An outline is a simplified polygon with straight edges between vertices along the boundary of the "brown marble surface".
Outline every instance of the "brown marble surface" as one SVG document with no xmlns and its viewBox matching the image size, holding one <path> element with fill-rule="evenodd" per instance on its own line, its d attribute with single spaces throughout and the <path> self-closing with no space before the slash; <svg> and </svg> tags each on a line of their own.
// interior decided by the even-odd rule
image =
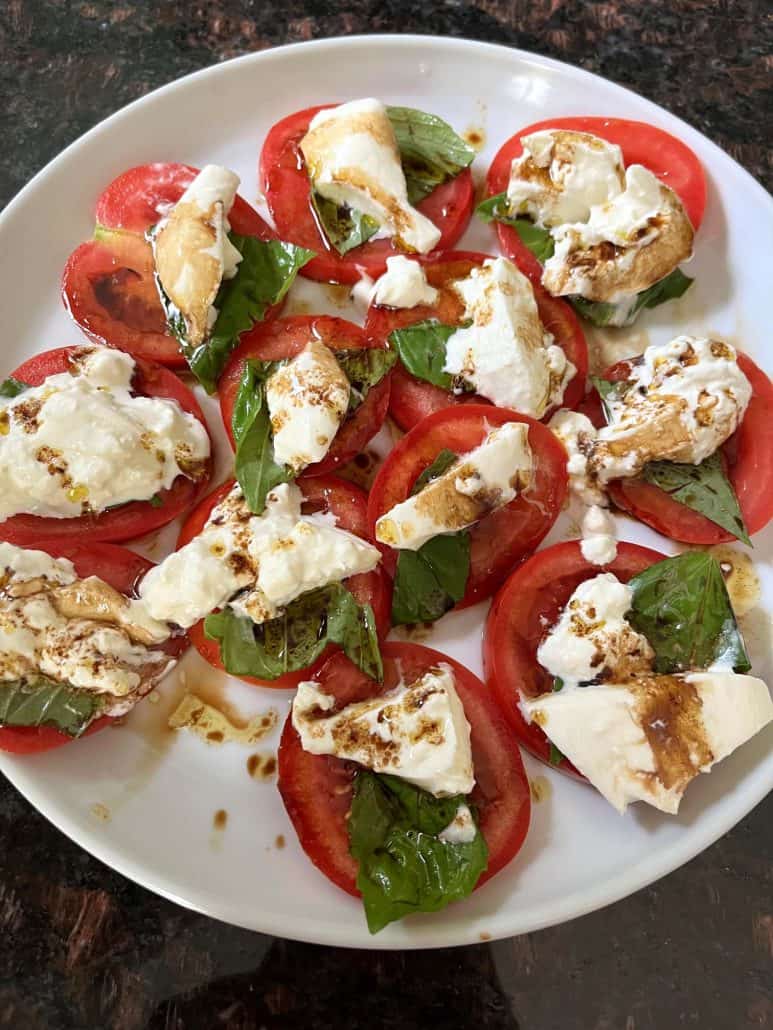
<svg viewBox="0 0 773 1030">
<path fill-rule="evenodd" d="M 0 791 L 0 1026 L 23 1030 L 56 1028 L 189 1030 L 193 1028 L 356 1028 L 483 1027 L 501 1030 L 669 1030 L 684 1027 L 718 1030 L 773 1026 L 773 804 L 770 799 L 710 849 L 673 875 L 613 907 L 563 926 L 476 948 L 405 954 L 353 952 L 296 944 L 228 927 L 163 901 L 112 872 L 62 836 L 4 781 Z M 60 149 L 109 113 L 161 84 L 216 61 L 285 42 L 356 32 L 425 32 L 484 39 L 563 58 L 635 89 L 688 120 L 736 157 L 768 187 L 773 181 L 771 153 L 773 28 L 769 6 L 759 0 L 588 2 L 577 0 L 411 0 L 245 2 L 81 3 L 64 0 L 5 0 L 0 6 L 0 121 L 4 152 L 0 176 L 2 204 Z"/>
</svg>

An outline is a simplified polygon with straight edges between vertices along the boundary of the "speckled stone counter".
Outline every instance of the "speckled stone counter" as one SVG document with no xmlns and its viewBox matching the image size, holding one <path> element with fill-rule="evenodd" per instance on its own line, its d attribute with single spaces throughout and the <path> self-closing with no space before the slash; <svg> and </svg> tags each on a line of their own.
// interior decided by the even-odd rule
<svg viewBox="0 0 773 1030">
<path fill-rule="evenodd" d="M 112 872 L 66 839 L 3 781 L 0 791 L 0 1026 L 23 1030 L 62 1028 L 189 1030 L 193 1028 L 496 1028 L 500 1030 L 666 1030 L 683 1027 L 718 1030 L 773 1026 L 773 803 L 770 799 L 704 854 L 657 884 L 608 909 L 558 928 L 475 948 L 409 954 L 353 952 L 296 944 L 228 927 L 165 902 Z M 632 88 L 686 119 L 731 153 L 769 188 L 773 182 L 771 155 L 773 28 L 768 6 L 758 0 L 595 2 L 576 0 L 426 0 L 335 3 L 295 0 L 276 5 L 254 2 L 81 3 L 64 0 L 6 0 L 0 7 L 3 161 L 0 170 L 0 202 L 4 203 L 56 153 L 103 117 L 159 85 L 219 60 L 286 42 L 356 32 L 424 32 L 483 39 L 560 57 Z"/>
</svg>

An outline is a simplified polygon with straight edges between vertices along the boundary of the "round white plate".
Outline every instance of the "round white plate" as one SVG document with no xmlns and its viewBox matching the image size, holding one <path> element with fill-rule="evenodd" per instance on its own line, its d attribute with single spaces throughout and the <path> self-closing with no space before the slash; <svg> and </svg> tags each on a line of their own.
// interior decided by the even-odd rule
<svg viewBox="0 0 773 1030">
<path fill-rule="evenodd" d="M 455 945 L 525 932 L 577 916 L 629 894 L 686 861 L 728 830 L 765 796 L 773 783 L 772 733 L 763 733 L 689 788 L 680 816 L 673 819 L 639 805 L 622 818 L 592 790 L 528 759 L 529 774 L 542 779 L 526 845 L 513 863 L 471 898 L 435 915 L 412 918 L 369 937 L 359 903 L 337 890 L 310 864 L 299 847 L 274 785 L 250 778 L 245 765 L 250 754 L 276 748 L 277 733 L 256 747 L 210 745 L 186 731 L 164 732 L 165 718 L 184 688 L 173 673 L 161 689 L 161 702 L 142 704 L 124 726 L 35 759 L 0 756 L 0 769 L 47 818 L 94 855 L 127 876 L 168 898 L 226 921 L 278 935 L 329 944 L 381 948 L 410 948 Z M 767 194 L 729 157 L 688 126 L 644 99 L 582 71 L 515 50 L 460 40 L 397 36 L 330 40 L 286 47 L 229 62 L 175 82 L 115 114 L 66 150 L 27 186 L 0 218 L 0 283 L 5 373 L 34 352 L 82 339 L 60 305 L 59 278 L 69 252 L 92 233 L 94 202 L 103 185 L 131 165 L 158 160 L 225 164 L 242 175 L 244 197 L 257 200 L 256 169 L 259 148 L 270 125 L 287 113 L 315 103 L 375 95 L 390 103 L 420 107 L 445 117 L 460 131 L 477 130 L 486 142 L 473 167 L 479 180 L 499 145 L 518 128 L 548 115 L 611 115 L 645 120 L 675 133 L 697 152 L 709 173 L 708 208 L 691 268 L 698 281 L 683 300 L 645 314 L 630 337 L 630 350 L 683 331 L 720 333 L 772 368 L 763 350 L 769 334 L 770 290 L 766 254 L 773 231 L 773 205 Z M 427 642 L 479 672 L 483 606 L 443 619 Z M 284 718 L 289 695 L 232 682 L 222 688 L 244 715 L 276 707 Z M 758 674 L 770 672 L 770 619 L 759 605 L 743 621 Z M 188 689 L 218 690 L 217 675 L 192 653 L 182 663 Z M 335 309 L 340 294 L 304 284 L 292 301 L 297 311 L 310 300 Z M 674 552 L 674 547 L 624 519 L 620 535 Z M 478 249 L 495 249 L 492 230 L 474 224 L 463 243 Z M 206 404 L 225 476 L 228 454 L 215 404 Z M 771 554 L 772 530 L 757 536 L 753 555 L 758 571 Z M 547 542 L 570 535 L 566 516 Z M 228 813 L 225 829 L 213 828 L 218 809 Z M 150 552 L 156 559 L 164 552 L 160 542 Z"/>
</svg>

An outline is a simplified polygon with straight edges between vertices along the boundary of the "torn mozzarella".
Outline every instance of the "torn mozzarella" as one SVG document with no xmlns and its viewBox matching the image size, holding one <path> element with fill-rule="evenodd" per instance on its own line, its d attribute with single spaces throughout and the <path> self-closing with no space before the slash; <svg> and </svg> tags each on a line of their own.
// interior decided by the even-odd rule
<svg viewBox="0 0 773 1030">
<path fill-rule="evenodd" d="M 702 672 L 679 676 L 648 676 L 626 683 L 610 683 L 547 694 L 521 704 L 524 711 L 572 763 L 621 814 L 632 801 L 644 801 L 665 812 L 676 814 L 685 788 L 697 774 L 708 771 L 773 720 L 773 705 L 767 686 L 761 679 L 733 673 Z"/>
<path fill-rule="evenodd" d="M 433 305 L 437 301 L 438 291 L 429 284 L 423 266 L 417 261 L 398 255 L 387 259 L 387 271 L 377 280 L 372 297 L 376 305 L 397 308 L 411 308 L 421 305 Z"/>
<path fill-rule="evenodd" d="M 452 668 L 441 664 L 411 684 L 401 684 L 392 691 L 369 700 L 353 703 L 336 712 L 332 712 L 335 702 L 315 681 L 300 682 L 292 707 L 292 723 L 300 738 L 303 749 L 311 754 L 328 755 L 356 762 L 376 772 L 397 776 L 437 796 L 467 795 L 475 784 L 470 738 L 470 727 L 455 686 Z M 460 826 L 458 832 L 467 835 L 469 830 Z"/>
<path fill-rule="evenodd" d="M 463 455 L 445 472 L 422 488 L 417 494 L 398 504 L 378 519 L 376 526 L 376 540 L 393 547 L 416 551 L 434 536 L 468 528 L 488 513 L 509 503 L 529 485 L 532 472 L 532 456 L 528 441 L 528 426 L 519 422 L 509 422 L 491 432 L 477 448 Z"/>
<path fill-rule="evenodd" d="M 273 436 L 274 457 L 276 461 L 287 466 L 296 474 L 309 465 L 320 460 L 326 455 L 347 412 L 351 385 L 331 350 L 319 340 L 313 338 L 301 352 L 281 366 L 266 382 L 266 395 Z"/>
<path fill-rule="evenodd" d="M 411 206 L 394 131 L 384 105 L 376 99 L 361 99 L 320 111 L 314 116 L 300 146 L 313 187 L 322 196 L 338 205 L 356 210 L 376 220 L 384 235 L 395 238 L 408 250 L 428 254 L 437 244 L 442 233 L 431 221 Z"/>
<path fill-rule="evenodd" d="M 97 345 L 82 348 L 71 355 L 69 371 L 47 377 L 40 386 L 29 388 L 11 399 L 0 399 L 0 521 L 21 513 L 56 518 L 74 517 L 135 501 L 148 500 L 162 490 L 169 489 L 180 474 L 196 480 L 203 475 L 210 452 L 210 440 L 202 423 L 173 399 L 133 394 L 134 360 L 126 353 Z"/>
<path fill-rule="evenodd" d="M 615 522 L 607 510 L 597 505 L 592 505 L 586 511 L 583 517 L 582 526 L 581 553 L 587 562 L 600 566 L 609 565 L 615 560 L 617 553 L 617 539 Z"/>
<path fill-rule="evenodd" d="M 302 494 L 295 484 L 281 484 L 268 494 L 265 512 L 258 516 L 250 512 L 238 485 L 214 509 L 201 533 L 150 571 L 140 586 L 140 594 L 152 616 L 186 628 L 227 602 L 240 614 L 260 623 L 278 616 L 286 605 L 305 592 L 375 569 L 380 557 L 378 549 L 351 533 L 336 527 L 333 515 L 301 514 Z"/>
<path fill-rule="evenodd" d="M 563 445 L 567 453 L 567 470 L 571 492 L 584 504 L 604 506 L 607 502 L 605 493 L 597 484 L 589 463 L 597 433 L 596 429 L 588 417 L 580 413 L 566 409 L 560 409 L 550 420 L 549 427 Z"/>
<path fill-rule="evenodd" d="M 566 385 L 576 372 L 575 368 L 542 325 L 532 287 L 527 278 L 507 258 L 487 259 L 482 266 L 473 268 L 469 276 L 452 284 L 465 305 L 464 319 L 473 322 L 470 326 L 457 329 L 447 341 L 445 371 L 463 380 L 496 405 L 518 411 L 539 419 L 551 405 L 560 403 Z"/>
</svg>

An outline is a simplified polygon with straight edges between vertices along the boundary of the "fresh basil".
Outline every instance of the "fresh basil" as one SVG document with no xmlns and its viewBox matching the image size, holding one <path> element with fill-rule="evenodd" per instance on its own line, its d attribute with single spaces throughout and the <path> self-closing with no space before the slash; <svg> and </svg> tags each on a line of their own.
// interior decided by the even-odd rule
<svg viewBox="0 0 773 1030">
<path fill-rule="evenodd" d="M 408 625 L 424 622 L 433 622 L 440 618 L 464 596 L 470 568 L 470 536 L 468 530 L 452 534 L 440 534 L 425 543 L 416 551 L 400 550 L 395 574 L 392 603 L 392 625 Z M 428 468 L 423 471 L 414 484 L 410 495 L 415 495 L 432 480 L 443 474 L 457 459 L 457 454 L 444 448 Z"/>
<path fill-rule="evenodd" d="M 156 493 L 149 498 L 149 503 L 153 508 L 157 509 L 163 507 L 164 501 L 160 494 Z"/>
<path fill-rule="evenodd" d="M 550 230 L 536 225 L 527 217 L 510 214 L 507 196 L 504 192 L 486 199 L 477 206 L 476 213 L 486 222 L 496 221 L 509 226 L 515 229 L 524 245 L 532 252 L 539 262 L 543 264 L 553 256 L 555 244 Z"/>
<path fill-rule="evenodd" d="M 294 281 L 299 270 L 314 256 L 314 252 L 279 240 L 264 241 L 254 237 L 229 233 L 231 241 L 242 256 L 235 277 L 222 282 L 214 303 L 219 314 L 210 335 L 202 344 L 192 347 L 187 344 L 184 322 L 179 312 L 166 297 L 166 309 L 170 330 L 177 338 L 193 373 L 209 394 L 214 392 L 228 357 L 237 344 L 241 334 L 263 319 L 268 307 L 281 301 Z M 163 303 L 165 295 L 159 283 L 159 291 Z"/>
<path fill-rule="evenodd" d="M 549 763 L 554 766 L 559 766 L 566 757 L 555 744 L 550 739 L 549 744 Z M 552 692 L 559 692 L 563 689 L 564 683 L 560 677 L 554 677 L 552 687 Z"/>
<path fill-rule="evenodd" d="M 447 342 L 459 327 L 447 325 L 431 319 L 423 321 L 392 331 L 389 336 L 389 343 L 396 351 L 405 369 L 412 375 L 448 391 L 458 387 L 458 381 L 454 376 L 444 371 Z"/>
<path fill-rule="evenodd" d="M 395 134 L 408 191 L 408 201 L 414 205 L 430 194 L 436 187 L 453 178 L 472 163 L 476 152 L 453 130 L 450 125 L 435 115 L 411 108 L 393 106 L 386 109 Z"/>
<path fill-rule="evenodd" d="M 29 388 L 30 385 L 12 377 L 9 377 L 0 384 L 0 396 L 8 398 L 14 398 Z"/>
<path fill-rule="evenodd" d="M 630 326 L 636 319 L 641 310 L 654 308 L 668 301 L 682 296 L 694 280 L 683 273 L 679 268 L 675 268 L 670 274 L 647 289 L 639 293 L 631 306 L 602 302 L 590 301 L 578 295 L 566 298 L 575 310 L 583 317 L 597 327 L 613 326 L 618 327 Z"/>
<path fill-rule="evenodd" d="M 396 363 L 397 355 L 393 350 L 377 348 L 363 348 L 339 351 L 335 351 L 335 358 L 350 382 L 350 394 L 348 411 L 349 415 L 364 401 L 372 387 L 378 384 Z"/>
<path fill-rule="evenodd" d="M 606 421 L 609 423 L 611 419 L 611 412 L 610 403 L 616 403 L 620 402 L 629 389 L 634 385 L 632 381 L 622 380 L 614 381 L 606 380 L 600 377 L 594 376 L 589 376 L 590 380 L 600 397 L 602 408 Z"/>
<path fill-rule="evenodd" d="M 228 607 L 207 617 L 204 626 L 206 637 L 220 642 L 221 659 L 227 672 L 240 676 L 247 675 L 272 681 L 285 673 L 305 669 L 318 658 L 329 644 L 338 644 L 353 663 L 375 681 L 384 678 L 374 614 L 370 605 L 360 605 L 348 589 L 339 582 L 305 593 L 289 604 L 281 616 L 258 625 Z"/>
<path fill-rule="evenodd" d="M 40 676 L 33 680 L 8 681 L 0 684 L 0 726 L 13 727 L 52 727 L 72 737 L 79 737 L 103 709 L 103 699 L 97 694 Z"/>
<path fill-rule="evenodd" d="M 312 189 L 311 194 L 312 205 L 318 221 L 328 241 L 341 256 L 366 242 L 378 231 L 379 223 L 373 218 L 347 206 L 339 206 L 333 201 L 323 197 L 316 191 Z"/>
<path fill-rule="evenodd" d="M 412 913 L 438 911 L 452 902 L 469 896 L 488 864 L 488 849 L 482 833 L 478 831 L 470 843 L 453 843 L 440 840 L 439 835 L 455 818 L 459 805 L 466 802 L 465 797 L 438 798 L 398 778 L 362 770 L 356 774 L 348 828 L 351 853 L 358 863 L 357 886 L 362 896 L 369 931 L 374 935 L 390 923 Z"/>
<path fill-rule="evenodd" d="M 752 546 L 734 489 L 724 470 L 720 453 L 716 452 L 698 465 L 678 463 L 667 461 L 657 461 L 647 464 L 642 471 L 641 478 L 665 491 L 674 500 L 699 513 L 746 544 Z"/>
<path fill-rule="evenodd" d="M 704 552 L 690 551 L 654 564 L 630 580 L 633 591 L 632 608 L 626 617 L 633 627 L 647 638 L 655 653 L 655 671 L 668 674 L 692 670 L 703 670 L 716 663 L 740 673 L 749 672 L 751 665 L 733 611 L 719 564 L 712 556 Z"/>
<path fill-rule="evenodd" d="M 265 510 L 267 494 L 279 484 L 290 481 L 293 477 L 291 470 L 275 461 L 272 430 L 265 391 L 265 382 L 277 367 L 275 362 L 247 360 L 244 367 L 232 415 L 232 428 L 236 445 L 235 462 L 235 474 L 250 510 L 259 515 Z"/>
</svg>

